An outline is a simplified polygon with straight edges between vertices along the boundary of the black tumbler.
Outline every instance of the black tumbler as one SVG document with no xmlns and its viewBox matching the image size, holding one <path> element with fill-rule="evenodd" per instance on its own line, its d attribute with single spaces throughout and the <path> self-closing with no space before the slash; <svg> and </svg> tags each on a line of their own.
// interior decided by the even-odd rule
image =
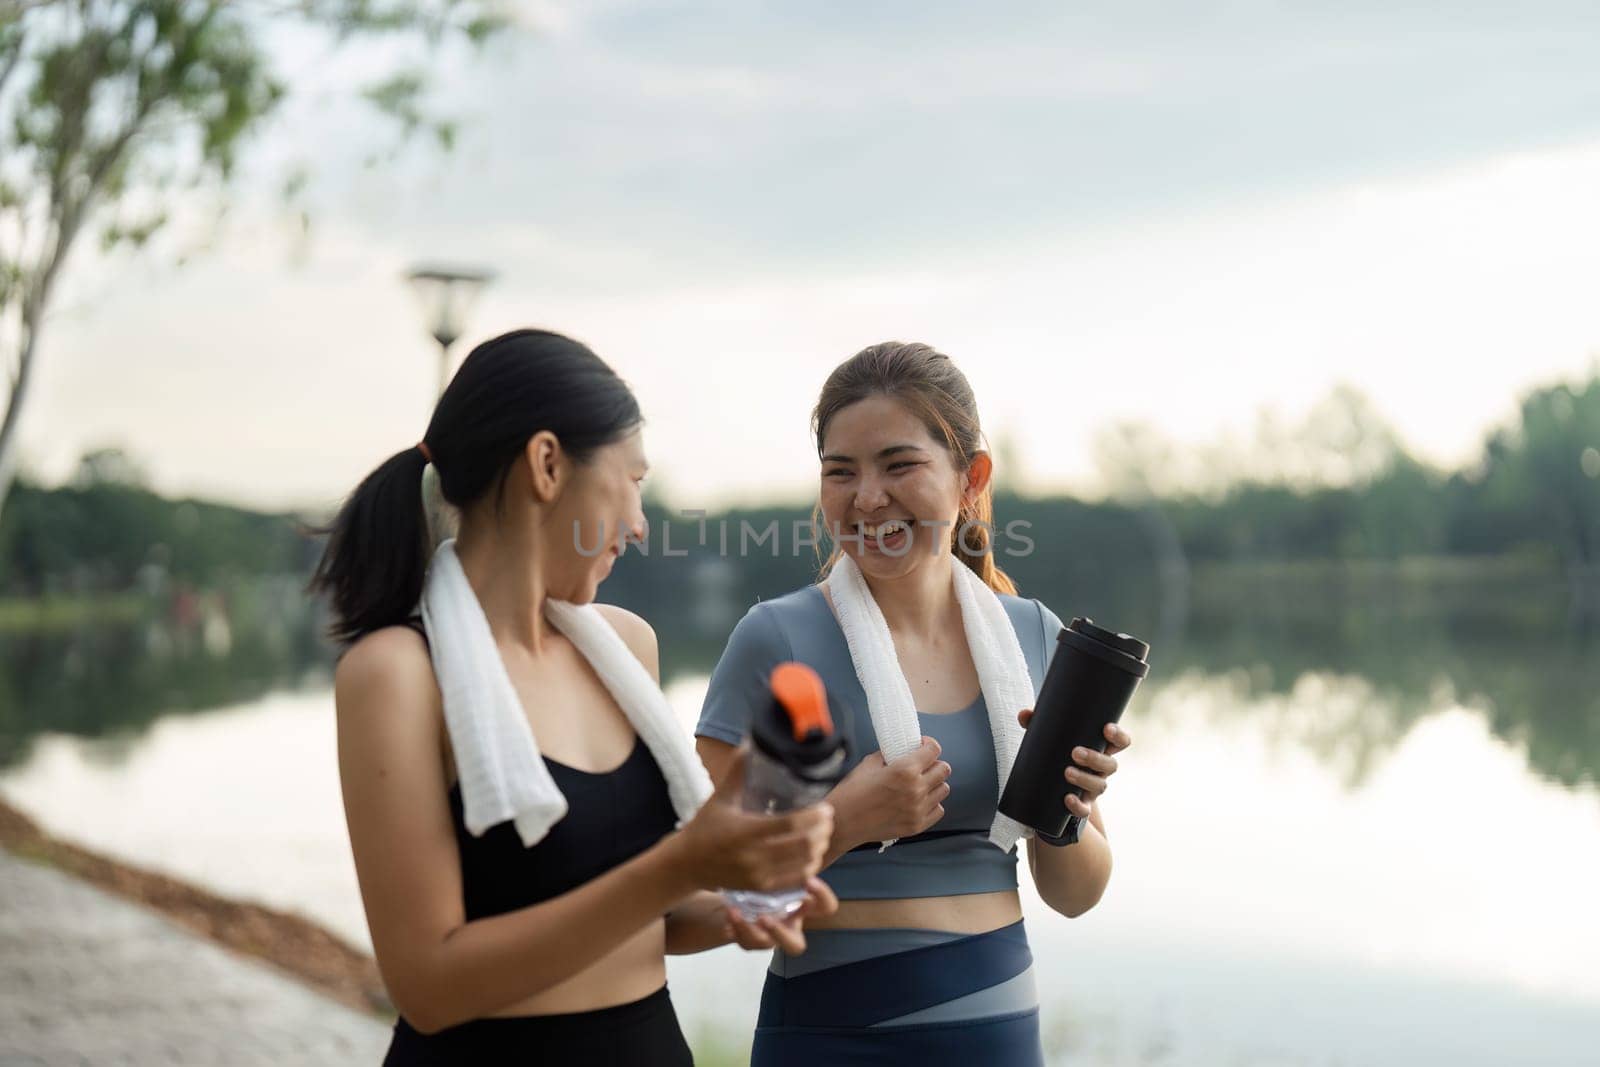
<svg viewBox="0 0 1600 1067">
<path fill-rule="evenodd" d="M 1072 816 L 1063 801 L 1069 791 L 1082 797 L 1082 790 L 1067 783 L 1063 774 L 1072 761 L 1071 754 L 1078 746 L 1103 752 L 1107 745 L 1103 727 L 1119 720 L 1139 681 L 1148 673 L 1148 643 L 1095 626 L 1090 620 L 1078 616 L 1058 634 L 1058 644 L 998 807 L 1000 812 L 1052 838 L 1062 837 Z"/>
</svg>

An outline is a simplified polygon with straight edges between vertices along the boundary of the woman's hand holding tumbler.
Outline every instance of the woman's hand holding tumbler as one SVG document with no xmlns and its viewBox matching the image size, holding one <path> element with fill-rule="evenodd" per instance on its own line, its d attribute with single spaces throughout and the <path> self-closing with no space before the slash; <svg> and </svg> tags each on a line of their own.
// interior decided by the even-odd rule
<svg viewBox="0 0 1600 1067">
<path fill-rule="evenodd" d="M 1126 730 L 1116 723 L 1106 723 L 1103 730 L 1108 744 L 1104 753 L 1080 747 L 1071 752 L 1072 764 L 1065 769 L 1064 775 L 1067 790 L 1064 795 L 1064 805 L 1070 813 L 1084 819 L 1089 819 L 1092 803 L 1106 791 L 1109 777 L 1117 771 L 1119 765 L 1114 756 L 1131 745 L 1132 739 Z M 1023 729 L 1027 728 L 1033 716 L 1033 709 L 1023 709 L 1018 717 Z M 1083 791 L 1080 797 L 1073 789 Z"/>
</svg>

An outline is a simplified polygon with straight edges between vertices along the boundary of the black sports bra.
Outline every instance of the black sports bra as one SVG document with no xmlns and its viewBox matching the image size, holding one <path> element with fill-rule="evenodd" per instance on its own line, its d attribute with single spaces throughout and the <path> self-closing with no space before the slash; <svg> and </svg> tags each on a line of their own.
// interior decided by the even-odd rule
<svg viewBox="0 0 1600 1067">
<path fill-rule="evenodd" d="M 676 817 L 663 775 L 647 747 L 637 737 L 632 752 L 618 768 L 606 773 L 588 773 L 546 758 L 545 762 L 568 804 L 568 813 L 533 847 L 525 847 L 512 823 L 496 824 L 476 838 L 466 830 L 459 786 L 451 786 L 450 801 L 461 864 L 465 912 L 468 920 L 504 913 L 559 896 L 645 851 L 674 829 Z"/>
<path fill-rule="evenodd" d="M 585 772 L 545 757 L 544 761 L 568 805 L 568 813 L 533 847 L 525 847 L 512 822 L 496 824 L 476 838 L 466 829 L 460 785 L 451 785 L 449 800 L 460 858 L 465 914 L 469 921 L 515 910 L 561 895 L 647 850 L 675 828 L 676 814 L 662 772 L 645 744 L 636 736 L 631 752 L 619 767 L 604 773 Z M 407 622 L 426 639 L 419 620 Z"/>
</svg>

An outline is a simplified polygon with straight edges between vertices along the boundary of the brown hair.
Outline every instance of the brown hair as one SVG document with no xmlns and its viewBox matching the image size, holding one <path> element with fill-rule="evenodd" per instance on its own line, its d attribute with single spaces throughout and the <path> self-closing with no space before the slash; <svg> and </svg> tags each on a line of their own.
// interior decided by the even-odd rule
<svg viewBox="0 0 1600 1067">
<path fill-rule="evenodd" d="M 824 384 L 811 420 L 820 459 L 827 426 L 840 410 L 868 397 L 881 394 L 899 400 L 921 419 L 931 435 L 944 443 L 963 471 L 979 453 L 987 451 L 971 386 L 950 358 L 928 345 L 919 343 L 885 342 L 868 347 L 834 369 Z M 1015 583 L 994 563 L 992 542 L 993 500 L 992 481 L 972 503 L 963 507 L 951 536 L 951 550 L 992 589 L 999 593 L 1016 594 Z M 823 568 L 825 574 L 840 555 L 837 545 Z"/>
</svg>

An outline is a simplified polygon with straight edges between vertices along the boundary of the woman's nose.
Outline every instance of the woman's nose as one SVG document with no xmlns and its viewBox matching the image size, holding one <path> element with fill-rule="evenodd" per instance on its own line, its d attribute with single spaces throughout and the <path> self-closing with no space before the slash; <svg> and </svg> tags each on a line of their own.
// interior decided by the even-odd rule
<svg viewBox="0 0 1600 1067">
<path fill-rule="evenodd" d="M 864 513 L 869 513 L 880 509 L 888 504 L 888 494 L 877 480 L 869 476 L 862 479 L 856 493 L 854 502 L 857 510 Z"/>
</svg>

